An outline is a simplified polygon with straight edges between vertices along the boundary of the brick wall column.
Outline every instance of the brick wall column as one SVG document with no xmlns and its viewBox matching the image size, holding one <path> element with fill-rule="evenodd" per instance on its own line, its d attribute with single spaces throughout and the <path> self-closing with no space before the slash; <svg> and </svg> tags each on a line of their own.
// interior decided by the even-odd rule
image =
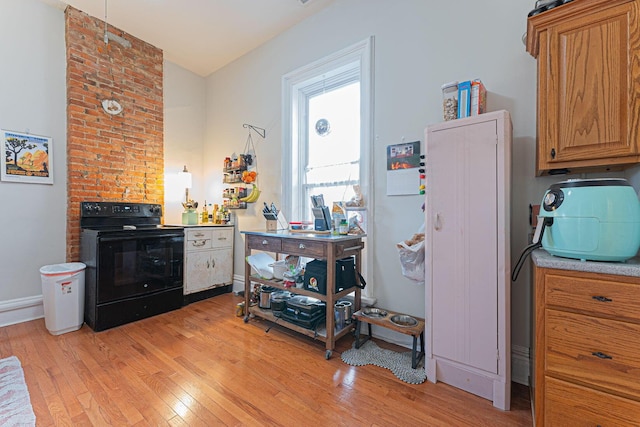
<svg viewBox="0 0 640 427">
<path fill-rule="evenodd" d="M 67 97 L 67 187 L 67 261 L 79 261 L 80 217 L 80 201 L 140 202 L 164 204 L 163 114 L 163 54 L 161 50 L 109 25 L 108 31 L 129 41 L 132 47 L 126 47 L 115 41 L 104 42 L 104 22 L 71 7 L 66 8 Z M 109 115 L 103 109 L 101 102 L 106 99 L 115 99 L 123 108 L 122 114 Z"/>
</svg>

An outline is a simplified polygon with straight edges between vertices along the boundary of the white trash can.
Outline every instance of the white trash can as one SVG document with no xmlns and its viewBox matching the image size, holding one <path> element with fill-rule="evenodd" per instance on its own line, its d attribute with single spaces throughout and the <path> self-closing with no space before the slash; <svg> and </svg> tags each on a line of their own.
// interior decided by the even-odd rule
<svg viewBox="0 0 640 427">
<path fill-rule="evenodd" d="M 82 327 L 84 318 L 85 273 L 86 264 L 78 262 L 42 266 L 40 270 L 42 281 L 43 302 L 46 328 L 53 336 L 77 330 Z"/>
</svg>

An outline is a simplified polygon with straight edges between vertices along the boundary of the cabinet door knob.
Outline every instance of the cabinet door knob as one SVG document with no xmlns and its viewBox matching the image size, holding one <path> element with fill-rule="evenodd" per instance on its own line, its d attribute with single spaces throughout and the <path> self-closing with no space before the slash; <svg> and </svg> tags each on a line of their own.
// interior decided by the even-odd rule
<svg viewBox="0 0 640 427">
<path fill-rule="evenodd" d="M 555 148 L 552 148 L 550 152 L 551 158 L 554 159 L 555 159 L 556 155 L 556 151 Z"/>
<path fill-rule="evenodd" d="M 612 302 L 612 299 L 608 298 L 604 296 L 592 296 L 592 299 L 596 300 L 600 302 Z"/>
<path fill-rule="evenodd" d="M 299 245 L 299 249 L 305 249 L 306 247 L 304 244 L 300 243 Z"/>
<path fill-rule="evenodd" d="M 262 243 L 262 245 L 267 245 L 268 243 L 268 241 L 267 240 L 263 240 Z"/>
</svg>

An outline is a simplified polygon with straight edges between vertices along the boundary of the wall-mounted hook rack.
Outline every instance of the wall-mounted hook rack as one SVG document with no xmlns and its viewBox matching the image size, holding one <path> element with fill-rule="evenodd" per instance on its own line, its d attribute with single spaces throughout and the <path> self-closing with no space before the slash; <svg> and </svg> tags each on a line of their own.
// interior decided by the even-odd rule
<svg viewBox="0 0 640 427">
<path fill-rule="evenodd" d="M 265 129 L 254 126 L 250 124 L 245 124 L 247 123 L 243 124 L 243 128 L 248 128 L 251 130 L 253 130 L 259 135 L 263 138 L 265 138 L 266 134 L 266 133 Z"/>
</svg>

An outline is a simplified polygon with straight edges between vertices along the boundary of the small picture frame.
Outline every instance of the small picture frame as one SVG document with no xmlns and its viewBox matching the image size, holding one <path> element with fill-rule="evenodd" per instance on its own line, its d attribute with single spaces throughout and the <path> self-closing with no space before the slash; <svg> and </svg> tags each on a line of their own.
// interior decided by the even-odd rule
<svg viewBox="0 0 640 427">
<path fill-rule="evenodd" d="M 0 130 L 0 136 L 2 139 L 3 154 L 0 158 L 0 164 L 1 170 L 0 179 L 3 181 L 26 183 L 53 184 L 52 139 L 47 137 L 5 130 Z"/>
</svg>

